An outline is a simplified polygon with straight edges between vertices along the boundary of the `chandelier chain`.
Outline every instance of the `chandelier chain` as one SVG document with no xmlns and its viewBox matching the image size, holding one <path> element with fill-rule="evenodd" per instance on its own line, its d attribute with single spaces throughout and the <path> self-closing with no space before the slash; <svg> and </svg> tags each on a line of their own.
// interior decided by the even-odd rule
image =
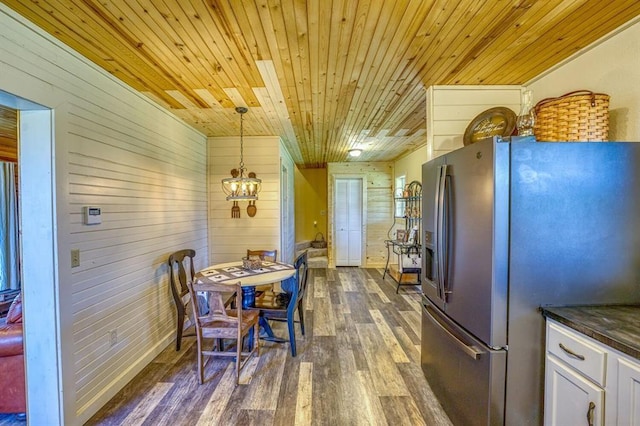
<svg viewBox="0 0 640 426">
<path fill-rule="evenodd" d="M 244 113 L 240 113 L 241 118 L 240 133 L 240 162 L 239 167 L 240 165 L 240 177 L 242 177 L 244 173 L 245 169 L 243 159 L 243 117 Z"/>
</svg>

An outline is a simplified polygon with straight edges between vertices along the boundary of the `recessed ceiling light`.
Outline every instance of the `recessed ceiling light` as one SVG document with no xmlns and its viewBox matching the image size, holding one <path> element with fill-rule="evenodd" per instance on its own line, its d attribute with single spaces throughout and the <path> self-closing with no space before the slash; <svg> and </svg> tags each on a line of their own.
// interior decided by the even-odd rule
<svg viewBox="0 0 640 426">
<path fill-rule="evenodd" d="M 357 157 L 361 155 L 362 151 L 361 149 L 350 149 L 348 152 L 350 157 Z"/>
</svg>

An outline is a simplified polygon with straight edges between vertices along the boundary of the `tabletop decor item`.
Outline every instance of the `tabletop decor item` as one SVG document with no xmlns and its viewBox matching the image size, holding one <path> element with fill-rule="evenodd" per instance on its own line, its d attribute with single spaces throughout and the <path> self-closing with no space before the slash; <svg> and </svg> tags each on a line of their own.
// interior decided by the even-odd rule
<svg viewBox="0 0 640 426">
<path fill-rule="evenodd" d="M 466 128 L 463 138 L 463 142 L 465 146 L 469 145 L 479 140 L 495 136 L 511 136 L 514 130 L 516 123 L 516 115 L 511 109 L 504 107 L 495 107 L 484 111 L 474 118 Z"/>
<path fill-rule="evenodd" d="M 252 270 L 256 270 L 261 268 L 262 266 L 262 260 L 257 256 L 251 256 L 247 257 L 242 257 L 243 268 Z"/>
<path fill-rule="evenodd" d="M 534 128 L 534 133 L 538 141 L 608 141 L 609 123 L 609 95 L 582 90 L 567 93 L 561 96 L 553 98 L 546 98 L 538 102 L 535 107 L 536 120 Z"/>
</svg>

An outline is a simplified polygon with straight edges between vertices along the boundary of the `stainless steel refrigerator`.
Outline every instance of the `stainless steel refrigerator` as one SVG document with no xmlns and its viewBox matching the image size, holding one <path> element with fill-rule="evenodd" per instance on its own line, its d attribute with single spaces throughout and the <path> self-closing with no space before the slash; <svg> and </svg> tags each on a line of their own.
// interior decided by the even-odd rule
<svg viewBox="0 0 640 426">
<path fill-rule="evenodd" d="M 494 139 L 480 141 L 425 163 L 422 168 L 423 184 L 422 346 L 421 361 L 425 376 L 452 421 L 458 425 L 542 425 L 544 369 L 544 321 L 539 311 L 539 306 L 616 303 L 640 303 L 640 143 L 561 143 L 535 142 L 530 138 Z"/>
</svg>

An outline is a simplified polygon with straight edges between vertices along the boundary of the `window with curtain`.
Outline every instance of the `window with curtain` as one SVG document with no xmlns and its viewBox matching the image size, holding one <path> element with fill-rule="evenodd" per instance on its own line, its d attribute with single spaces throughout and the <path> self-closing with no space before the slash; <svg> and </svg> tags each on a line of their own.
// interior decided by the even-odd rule
<svg viewBox="0 0 640 426">
<path fill-rule="evenodd" d="M 9 162 L 0 162 L 0 210 L 0 294 L 9 292 L 20 289 L 19 255 L 18 238 L 18 208 L 16 174 L 16 164 Z"/>
</svg>

